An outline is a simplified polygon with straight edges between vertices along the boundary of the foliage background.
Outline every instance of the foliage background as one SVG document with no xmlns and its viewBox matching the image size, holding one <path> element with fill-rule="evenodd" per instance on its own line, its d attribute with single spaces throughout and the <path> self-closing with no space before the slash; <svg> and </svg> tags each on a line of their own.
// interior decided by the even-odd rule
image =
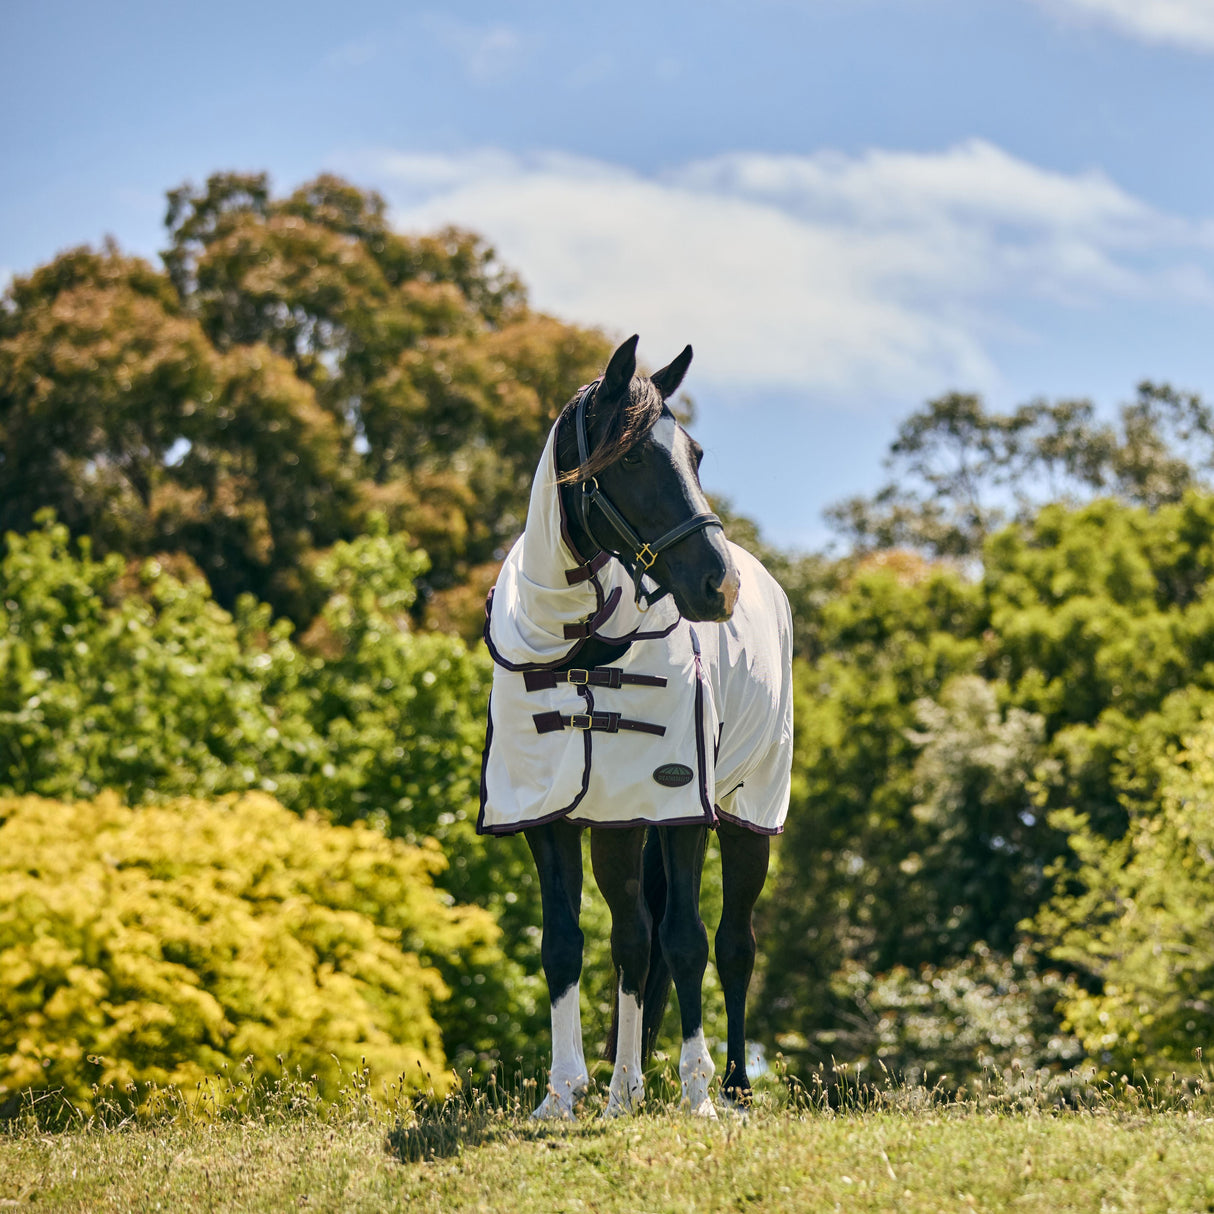
<svg viewBox="0 0 1214 1214">
<path fill-rule="evenodd" d="M 449 229 L 420 239 L 392 232 L 380 198 L 328 175 L 277 198 L 264 174 L 223 174 L 169 192 L 162 268 L 107 248 L 71 250 L 10 285 L 0 305 L 0 779 L 4 981 L 0 988 L 4 1085 L 56 1082 L 85 1098 L 90 1050 L 110 1075 L 185 1080 L 220 1057 L 283 1052 L 322 1072 L 328 1053 L 439 1072 L 545 1059 L 547 1010 L 539 959 L 539 896 L 525 844 L 473 833 L 489 666 L 478 640 L 484 592 L 523 521 L 536 452 L 561 406 L 606 360 L 607 337 L 531 311 L 523 285 L 476 235 Z M 912 412 L 890 451 L 891 486 L 832 511 L 845 551 L 805 555 L 772 550 L 744 516 L 720 502 L 731 535 L 760 554 L 789 591 L 796 627 L 797 737 L 792 809 L 761 910 L 751 1035 L 801 1068 L 836 1058 L 964 1079 L 981 1066 L 1193 1068 L 1210 1031 L 1214 991 L 1206 941 L 1214 870 L 1208 833 L 1214 681 L 1214 414 L 1196 395 L 1146 383 L 1112 422 L 1083 401 L 1034 402 L 1006 415 L 956 392 Z M 587 888 L 585 1018 L 590 1039 L 602 1037 L 611 1001 L 605 909 Z M 258 965 L 283 975 L 279 1012 L 245 1023 Z M 79 895 L 121 873 L 122 898 L 101 907 Z M 343 974 L 328 1020 L 301 1011 Z M 722 1037 L 722 1005 L 709 972 L 709 1034 Z M 705 918 L 719 908 L 719 871 L 706 869 Z M 189 889 L 210 890 L 215 922 L 206 923 Z M 271 940 L 255 955 L 216 941 Z"/>
</svg>

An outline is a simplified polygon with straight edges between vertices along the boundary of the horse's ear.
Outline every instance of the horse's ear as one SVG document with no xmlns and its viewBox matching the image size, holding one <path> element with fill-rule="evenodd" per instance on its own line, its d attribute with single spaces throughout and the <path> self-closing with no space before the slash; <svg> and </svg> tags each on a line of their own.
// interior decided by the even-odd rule
<svg viewBox="0 0 1214 1214">
<path fill-rule="evenodd" d="M 635 333 L 615 351 L 610 360 L 603 377 L 601 388 L 604 399 L 611 399 L 627 392 L 636 369 L 636 349 L 639 338 Z"/>
<path fill-rule="evenodd" d="M 651 380 L 658 389 L 663 400 L 667 399 L 680 385 L 690 364 L 693 354 L 690 343 L 683 350 L 672 362 L 651 376 Z"/>
</svg>

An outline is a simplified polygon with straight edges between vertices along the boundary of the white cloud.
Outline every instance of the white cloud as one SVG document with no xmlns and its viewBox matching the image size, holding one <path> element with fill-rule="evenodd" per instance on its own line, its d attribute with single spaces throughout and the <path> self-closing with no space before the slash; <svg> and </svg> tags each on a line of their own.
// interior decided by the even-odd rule
<svg viewBox="0 0 1214 1214">
<path fill-rule="evenodd" d="M 999 381 L 991 344 L 1019 332 L 1043 304 L 1091 308 L 1113 298 L 1214 297 L 1208 270 L 1209 232 L 1152 209 L 1097 172 L 1062 174 L 1031 165 L 985 142 L 971 141 L 937 154 L 873 151 L 855 158 L 827 152 L 809 156 L 723 155 L 648 177 L 614 165 L 556 154 L 522 157 L 491 150 L 459 156 L 382 154 L 375 163 L 402 227 L 415 231 L 454 221 L 484 233 L 527 280 L 537 306 L 571 319 L 641 334 L 643 353 L 657 361 L 694 342 L 699 376 L 722 384 L 790 387 L 838 397 L 897 394 L 905 398 L 947 383 L 988 387 Z"/>
<path fill-rule="evenodd" d="M 1036 0 L 1039 4 L 1063 16 L 1089 20 L 1110 25 L 1131 36 L 1151 42 L 1172 44 L 1195 50 L 1214 51 L 1214 0 Z"/>
<path fill-rule="evenodd" d="M 423 19 L 424 23 L 443 45 L 456 56 L 465 74 L 473 83 L 481 85 L 500 83 L 509 78 L 521 65 L 524 47 L 523 40 L 517 31 L 501 23 L 477 24 L 462 21 L 441 13 L 427 13 Z"/>
</svg>

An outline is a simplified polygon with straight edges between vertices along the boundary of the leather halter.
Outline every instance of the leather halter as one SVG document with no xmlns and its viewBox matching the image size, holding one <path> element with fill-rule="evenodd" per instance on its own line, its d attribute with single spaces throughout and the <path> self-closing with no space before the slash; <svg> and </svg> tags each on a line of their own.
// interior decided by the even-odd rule
<svg viewBox="0 0 1214 1214">
<path fill-rule="evenodd" d="M 624 550 L 618 551 L 600 543 L 600 547 L 618 558 L 633 576 L 636 606 L 643 612 L 672 592 L 659 584 L 657 594 L 643 589 L 642 579 L 651 569 L 660 554 L 695 532 L 712 526 L 724 528 L 716 513 L 706 512 L 695 514 L 653 541 L 644 541 L 600 488 L 595 476 L 580 481 L 582 493 L 578 494 L 578 508 L 582 527 L 593 542 L 599 543 L 591 528 L 591 508 L 596 506 L 624 541 Z M 579 466 L 585 466 L 590 456 L 585 414 L 588 401 L 601 382 L 597 379 L 582 390 L 575 409 L 575 426 L 578 449 Z"/>
</svg>

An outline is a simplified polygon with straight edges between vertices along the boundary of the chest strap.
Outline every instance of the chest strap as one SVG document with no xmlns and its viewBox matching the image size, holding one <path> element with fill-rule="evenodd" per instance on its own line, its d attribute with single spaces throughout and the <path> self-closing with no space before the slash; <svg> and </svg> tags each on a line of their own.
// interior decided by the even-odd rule
<svg viewBox="0 0 1214 1214">
<path fill-rule="evenodd" d="M 600 712 L 566 715 L 553 711 L 532 715 L 538 733 L 542 734 L 570 727 L 582 730 L 612 733 L 624 730 L 647 733 L 662 736 L 667 731 L 665 726 L 622 718 L 618 712 Z"/>
<path fill-rule="evenodd" d="M 615 667 L 602 667 L 590 669 L 575 668 L 564 671 L 535 670 L 523 672 L 526 690 L 530 692 L 555 688 L 560 683 L 567 683 L 577 686 L 616 688 L 626 685 L 665 687 L 668 683 L 666 677 L 635 674 L 625 672 Z"/>
</svg>

